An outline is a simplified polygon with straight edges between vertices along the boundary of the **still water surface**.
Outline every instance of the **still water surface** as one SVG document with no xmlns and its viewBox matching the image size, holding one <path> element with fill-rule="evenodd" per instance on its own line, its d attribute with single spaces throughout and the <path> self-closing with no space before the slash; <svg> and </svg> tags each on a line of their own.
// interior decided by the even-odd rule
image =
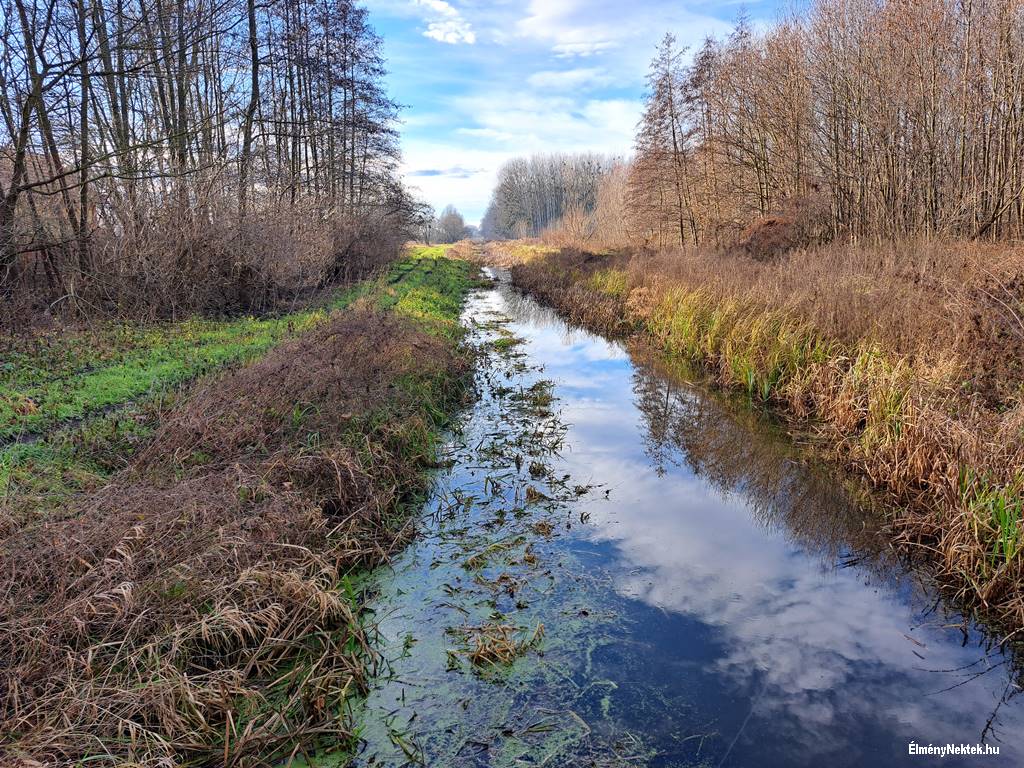
<svg viewBox="0 0 1024 768">
<path fill-rule="evenodd" d="M 364 738 L 359 765 L 504 766 L 783 766 L 1024 765 L 1024 725 L 1011 661 L 937 602 L 927 583 L 901 569 L 876 533 L 878 522 L 838 481 L 806 459 L 764 417 L 731 403 L 623 346 L 573 327 L 511 288 L 505 275 L 470 300 L 464 318 L 481 344 L 514 334 L 523 343 L 492 351 L 477 377 L 480 396 L 447 446 L 448 468 L 425 506 L 422 535 L 379 580 L 374 606 L 385 664 L 360 715 Z M 543 633 L 513 664 L 479 671 L 466 657 L 471 629 L 490 623 L 513 627 L 523 644 Z M 984 743 L 1001 748 L 999 757 L 924 757 L 908 755 L 910 744 Z M 550 381 L 553 402 L 530 397 L 546 387 Z"/>
</svg>

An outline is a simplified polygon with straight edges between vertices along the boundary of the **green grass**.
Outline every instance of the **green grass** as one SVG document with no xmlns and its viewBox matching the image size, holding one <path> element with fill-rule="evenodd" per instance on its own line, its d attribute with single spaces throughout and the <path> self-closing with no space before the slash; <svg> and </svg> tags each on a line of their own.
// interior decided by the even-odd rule
<svg viewBox="0 0 1024 768">
<path fill-rule="evenodd" d="M 595 271 L 587 280 L 587 285 L 590 289 L 620 298 L 626 297 L 630 288 L 628 276 L 625 270 L 609 269 Z"/>
<path fill-rule="evenodd" d="M 1024 516 L 1024 474 L 1019 474 L 1014 482 L 1008 485 L 999 484 L 966 468 L 960 475 L 960 490 L 963 503 L 970 512 L 975 528 L 975 535 L 979 541 L 987 542 L 989 547 L 988 562 L 984 564 L 984 576 L 988 576 L 1014 560 L 1024 548 L 1024 535 L 1020 529 Z"/>
<path fill-rule="evenodd" d="M 422 246 L 409 249 L 371 296 L 379 308 L 406 317 L 422 330 L 454 344 L 461 339 L 465 331 L 459 321 L 465 296 L 474 283 L 471 273 L 475 269 L 467 262 L 445 258 L 446 246 Z M 445 380 L 416 373 L 395 381 L 396 387 L 412 395 L 414 400 L 421 404 L 427 424 L 402 424 L 393 438 L 392 449 L 405 455 L 432 456 L 439 435 L 436 426 L 446 421 L 448 415 L 441 410 L 446 399 L 441 393 L 449 385 Z M 382 422 L 391 420 L 385 403 L 372 417 Z"/>
<path fill-rule="evenodd" d="M 898 442 L 909 417 L 907 405 L 913 374 L 906 360 L 887 358 L 876 344 L 866 341 L 852 349 L 825 337 L 786 309 L 770 309 L 734 298 L 723 298 L 706 289 L 671 286 L 663 291 L 641 323 L 641 327 L 655 338 L 666 352 L 708 367 L 723 386 L 746 391 L 752 401 L 787 405 L 794 392 L 806 394 L 815 388 L 807 383 L 817 370 L 829 364 L 844 372 L 839 383 L 853 408 L 864 411 L 856 437 L 864 454 L 882 453 Z M 624 299 L 629 290 L 624 271 L 606 270 L 593 274 L 586 283 L 591 290 Z"/>
<path fill-rule="evenodd" d="M 471 276 L 472 266 L 467 262 L 445 258 L 448 246 L 421 246 L 410 249 L 402 260 L 396 263 L 384 283 L 377 291 L 377 305 L 383 310 L 391 310 L 412 320 L 426 331 L 450 339 L 456 339 L 463 333 L 459 321 L 463 297 L 473 282 Z"/>
<path fill-rule="evenodd" d="M 256 359 L 277 344 L 322 322 L 332 310 L 345 308 L 364 295 L 381 307 L 410 318 L 425 330 L 455 341 L 461 334 L 459 318 L 464 295 L 472 283 L 469 263 L 446 259 L 443 247 L 410 249 L 380 281 L 368 281 L 341 292 L 326 305 L 272 318 L 240 318 L 226 321 L 194 318 L 180 323 L 161 323 L 147 326 L 111 324 L 89 332 L 39 338 L 4 357 L 0 373 L 0 499 L 19 513 L 48 514 L 69 494 L 95 487 L 124 464 L 158 424 L 161 408 L 186 383 L 229 366 Z"/>
<path fill-rule="evenodd" d="M 838 354 L 835 346 L 784 311 L 767 311 L 761 308 L 745 306 L 735 300 L 722 300 L 705 292 L 672 287 L 658 301 L 646 323 L 646 330 L 659 340 L 667 351 L 685 358 L 715 365 L 725 385 L 745 389 L 752 399 L 766 401 L 783 397 L 787 386 L 815 363 L 822 362 Z"/>
<path fill-rule="evenodd" d="M 39 440 L 9 445 L 0 452 L 0 504 L 5 502 L 22 517 L 29 512 L 35 515 L 48 514 L 66 495 L 98 486 L 113 472 L 122 467 L 135 450 L 154 430 L 165 398 L 156 398 L 138 406 L 133 406 L 116 414 L 109 414 L 87 420 L 78 425 L 57 430 Z"/>
<path fill-rule="evenodd" d="M 179 384 L 207 372 L 260 355 L 280 341 L 323 320 L 331 309 L 345 307 L 363 291 L 362 286 L 340 293 L 328 306 L 266 319 L 247 317 L 225 321 L 193 319 L 180 323 L 164 323 L 148 326 L 111 324 L 92 332 L 37 339 L 31 348 L 6 353 L 0 372 L 0 441 L 44 432 L 61 423 L 87 416 Z"/>
</svg>

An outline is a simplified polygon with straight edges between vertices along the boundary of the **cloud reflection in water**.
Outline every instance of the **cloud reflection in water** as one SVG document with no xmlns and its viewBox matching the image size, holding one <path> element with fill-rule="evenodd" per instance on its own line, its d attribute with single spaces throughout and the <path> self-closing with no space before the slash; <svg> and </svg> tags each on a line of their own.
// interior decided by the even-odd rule
<svg viewBox="0 0 1024 768">
<path fill-rule="evenodd" d="M 676 679 L 666 662 L 660 685 L 696 687 L 696 698 L 723 724 L 751 712 L 729 758 L 739 765 L 810 765 L 826 758 L 841 765 L 916 763 L 921 759 L 907 756 L 907 743 L 980 742 L 987 720 L 1013 685 L 1004 656 L 987 650 L 977 632 L 962 647 L 963 633 L 941 625 L 959 618 L 930 613 L 924 586 L 892 561 L 874 515 L 853 501 L 839 483 L 808 464 L 786 439 L 764 426 L 762 419 L 698 388 L 679 383 L 642 361 L 635 364 L 622 346 L 566 327 L 555 315 L 505 290 L 502 308 L 516 318 L 531 358 L 541 362 L 556 385 L 564 420 L 571 425 L 566 467 L 577 481 L 589 479 L 611 489 L 610 498 L 585 501 L 591 524 L 579 535 L 613 553 L 607 566 L 618 594 L 647 606 L 636 640 L 654 657 L 699 660 Z M 995 760 L 978 757 L 979 765 L 1020 761 L 1021 716 L 1013 699 L 1000 710 L 993 723 L 1004 754 Z M 709 631 L 666 637 L 646 623 L 668 622 L 672 616 L 694 621 Z M 853 568 L 842 564 L 860 557 Z"/>
</svg>

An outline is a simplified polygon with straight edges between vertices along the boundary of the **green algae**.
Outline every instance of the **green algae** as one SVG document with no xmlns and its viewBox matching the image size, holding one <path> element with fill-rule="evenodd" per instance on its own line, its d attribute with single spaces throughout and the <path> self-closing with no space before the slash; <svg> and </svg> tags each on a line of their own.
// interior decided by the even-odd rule
<svg viewBox="0 0 1024 768">
<path fill-rule="evenodd" d="M 590 649 L 613 645 L 616 617 L 604 596 L 614 593 L 601 579 L 581 577 L 587 569 L 556 542 L 560 532 L 567 528 L 571 505 L 596 489 L 555 470 L 566 428 L 559 417 L 553 383 L 523 361 L 522 342 L 503 327 L 508 319 L 500 316 L 472 324 L 481 357 L 478 375 L 479 403 L 447 441 L 446 471 L 437 478 L 420 538 L 388 570 L 375 575 L 377 598 L 369 604 L 376 613 L 383 666 L 366 700 L 354 709 L 362 746 L 353 762 L 365 765 L 455 765 L 476 760 L 496 767 L 540 764 L 612 765 L 628 756 L 631 765 L 642 765 L 652 752 L 615 721 L 614 684 L 580 685 L 580 660 L 589 658 Z M 519 651 L 503 662 L 479 665 L 466 658 L 474 630 L 499 624 L 514 630 Z M 594 719 L 606 724 L 595 734 Z M 595 705 L 594 691 L 604 692 Z M 494 345 L 495 337 L 511 341 Z"/>
</svg>

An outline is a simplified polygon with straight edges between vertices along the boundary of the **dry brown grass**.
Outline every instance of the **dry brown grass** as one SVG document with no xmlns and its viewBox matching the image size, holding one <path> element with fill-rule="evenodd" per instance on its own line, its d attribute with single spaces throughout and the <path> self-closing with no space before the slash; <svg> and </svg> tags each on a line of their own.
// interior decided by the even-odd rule
<svg viewBox="0 0 1024 768">
<path fill-rule="evenodd" d="M 474 255 L 474 260 L 484 264 L 508 268 L 528 262 L 539 257 L 559 252 L 560 248 L 547 245 L 538 238 L 504 241 L 493 241 L 485 243 L 482 249 L 478 249 Z"/>
<path fill-rule="evenodd" d="M 141 319 L 179 319 L 194 314 L 217 315 L 271 311 L 304 300 L 321 289 L 361 279 L 393 262 L 406 240 L 399 222 L 375 215 L 322 215 L 302 209 L 268 210 L 241 220 L 227 200 L 207 200 L 199 212 L 169 204 L 141 215 L 133 227 L 115 231 L 100 228 L 90 236 L 91 268 L 87 275 L 76 272 L 74 252 L 48 251 L 54 269 L 43 269 L 48 262 L 33 250 L 19 258 L 17 288 L 0 303 L 0 329 L 22 331 L 32 326 L 60 321 L 73 322 L 102 317 Z"/>
<path fill-rule="evenodd" d="M 525 635 L 519 627 L 491 622 L 477 626 L 463 626 L 450 631 L 461 638 L 466 646 L 460 653 L 466 656 L 474 666 L 485 668 L 510 664 L 518 657 L 523 655 L 532 647 L 540 642 L 544 635 L 544 624 L 538 624 L 531 634 Z"/>
<path fill-rule="evenodd" d="M 471 240 L 465 239 L 452 244 L 448 248 L 446 254 L 449 258 L 454 258 L 475 263 L 485 263 L 481 257 L 483 249 L 482 245 L 478 242 Z"/>
<path fill-rule="evenodd" d="M 636 253 L 601 256 L 563 250 L 547 273 L 566 271 L 589 275 L 606 269 L 619 273 L 621 295 L 628 293 L 638 311 L 668 285 L 706 291 L 722 300 L 735 300 L 786 312 L 812 325 L 821 336 L 853 346 L 866 341 L 877 344 L 887 353 L 921 363 L 959 366 L 967 390 L 981 394 L 989 405 L 1016 403 L 1024 376 L 1024 249 L 968 243 L 919 242 L 862 247 L 839 243 L 819 249 L 795 251 L 784 258 L 763 262 L 737 254 L 712 253 L 698 250 Z M 525 271 L 520 271 L 519 280 L 529 280 Z M 509 253 L 515 253 L 515 247 L 502 246 Z"/>
<path fill-rule="evenodd" d="M 1024 505 L 1021 498 L 1024 472 L 1024 254 L 1019 249 L 968 244 L 910 243 L 877 247 L 833 246 L 762 263 L 744 256 L 691 252 L 645 253 L 602 256 L 566 251 L 513 268 L 515 281 L 581 323 L 609 333 L 641 333 L 665 349 L 700 361 L 724 386 L 746 389 L 754 398 L 774 403 L 804 429 L 816 432 L 823 450 L 834 460 L 859 471 L 894 500 L 893 537 L 935 562 L 942 579 L 964 604 L 1011 632 L 1024 627 Z"/>
<path fill-rule="evenodd" d="M 107 487 L 76 502 L 67 518 L 20 530 L 0 542 L 0 745 L 4 765 L 20 759 L 69 765 L 90 755 L 104 763 L 172 764 L 186 758 L 203 764 L 256 765 L 325 740 L 342 743 L 351 736 L 343 714 L 346 697 L 366 686 L 367 638 L 349 599 L 339 588 L 352 568 L 384 561 L 409 532 L 395 506 L 422 481 L 421 469 L 431 456 L 432 414 L 461 395 L 457 384 L 467 363 L 446 344 L 388 316 L 367 309 L 337 315 L 314 332 L 276 349 L 261 361 L 212 380 L 172 412 L 148 449 Z"/>
</svg>

